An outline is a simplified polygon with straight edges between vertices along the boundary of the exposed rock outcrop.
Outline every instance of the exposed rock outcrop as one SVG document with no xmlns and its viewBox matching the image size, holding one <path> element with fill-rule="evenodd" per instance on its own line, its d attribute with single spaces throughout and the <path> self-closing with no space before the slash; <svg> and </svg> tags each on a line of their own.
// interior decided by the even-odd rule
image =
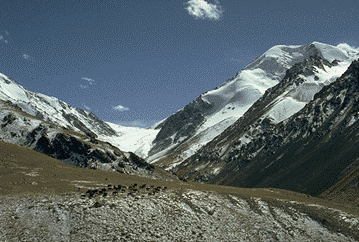
<svg viewBox="0 0 359 242">
<path fill-rule="evenodd" d="M 23 112 L 15 105 L 6 102 L 2 102 L 2 111 L 0 114 L 0 136 L 3 141 L 17 144 L 29 147 L 35 150 L 70 164 L 83 167 L 113 171 L 123 173 L 134 174 L 147 177 L 162 177 L 156 170 L 154 165 L 148 163 L 143 159 L 131 152 L 123 152 L 109 143 L 98 140 L 91 134 L 87 135 L 75 132 L 66 128 L 59 127 L 53 124 L 45 122 L 35 117 Z"/>
<path fill-rule="evenodd" d="M 194 154 L 202 147 L 219 135 L 250 109 L 254 103 L 271 89 L 279 83 L 284 88 L 293 85 L 295 91 L 291 92 L 291 96 L 274 109 L 270 115 L 277 122 L 282 121 L 301 109 L 308 102 L 313 99 L 314 94 L 324 86 L 333 81 L 343 73 L 345 69 L 355 57 L 358 51 L 340 45 L 336 47 L 316 42 L 300 46 L 288 46 L 282 45 L 274 46 L 220 86 L 199 96 L 195 101 L 179 111 L 160 124 L 160 131 L 152 144 L 152 148 L 148 154 L 147 161 L 154 163 L 168 170 L 172 169 L 189 157 Z M 277 104 L 274 101 L 262 111 L 266 112 Z M 276 88 L 278 93 L 285 94 L 280 88 Z M 287 109 L 287 112 L 281 112 L 277 109 Z M 296 75 L 296 82 L 291 80 Z M 270 99 L 275 93 L 271 92 Z M 291 81 L 287 83 L 282 79 Z M 288 107 L 293 104 L 294 108 Z M 339 64 L 341 66 L 333 68 Z M 327 78 L 327 82 L 322 81 Z"/>
<path fill-rule="evenodd" d="M 314 96 L 314 100 L 309 103 L 301 110 L 288 119 L 278 123 L 273 122 L 270 118 L 263 118 L 266 106 L 273 100 L 272 96 L 279 92 L 283 92 L 284 86 L 292 82 L 300 84 L 301 80 L 298 74 L 313 73 L 304 65 L 298 64 L 288 71 L 282 82 L 270 89 L 238 121 L 196 154 L 188 159 L 175 170 L 182 178 L 245 187 L 275 187 L 317 195 L 324 191 L 346 174 L 344 170 L 358 159 L 359 155 L 357 151 L 359 127 L 358 118 L 359 120 L 359 61 L 354 61 L 340 78 L 331 84 L 326 86 Z M 320 67 L 319 59 L 315 57 L 309 60 Z"/>
</svg>

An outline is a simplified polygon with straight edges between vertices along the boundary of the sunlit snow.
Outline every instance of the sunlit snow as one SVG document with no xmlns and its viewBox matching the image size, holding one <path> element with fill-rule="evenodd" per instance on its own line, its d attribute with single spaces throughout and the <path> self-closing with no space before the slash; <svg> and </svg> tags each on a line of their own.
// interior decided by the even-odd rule
<svg viewBox="0 0 359 242">
<path fill-rule="evenodd" d="M 294 45 L 279 45 L 271 48 L 246 67 L 233 78 L 214 90 L 209 91 L 201 95 L 202 100 L 212 105 L 214 109 L 213 113 L 206 116 L 203 124 L 199 127 L 194 136 L 185 142 L 191 144 L 184 149 L 174 162 L 174 167 L 187 158 L 195 153 L 199 149 L 218 135 L 231 125 L 247 111 L 253 104 L 257 100 L 264 94 L 267 89 L 276 85 L 284 76 L 286 69 L 290 68 L 293 64 L 303 60 L 305 50 L 304 46 Z M 280 122 L 290 117 L 304 107 L 324 85 L 327 85 L 334 81 L 343 74 L 354 58 L 358 56 L 359 49 L 355 49 L 345 44 L 340 44 L 337 46 L 333 46 L 316 42 L 313 43 L 326 59 L 331 62 L 336 59 L 340 61 L 338 65 L 330 68 L 326 65 L 323 70 L 316 67 L 316 74 L 312 76 L 300 76 L 306 81 L 300 85 L 292 89 L 291 92 L 278 98 L 273 106 L 265 115 L 271 117 L 274 122 Z M 165 150 L 150 157 L 148 161 L 155 162 L 162 157 L 178 143 L 174 143 Z"/>
<path fill-rule="evenodd" d="M 107 122 L 110 127 L 117 132 L 118 136 L 111 136 L 113 137 L 101 135 L 99 138 L 110 143 L 118 148 L 123 151 L 132 152 L 138 155 L 144 159 L 147 155 L 147 154 L 151 147 L 152 142 L 155 138 L 160 129 L 156 130 L 150 128 L 130 127 L 123 126 Z"/>
</svg>

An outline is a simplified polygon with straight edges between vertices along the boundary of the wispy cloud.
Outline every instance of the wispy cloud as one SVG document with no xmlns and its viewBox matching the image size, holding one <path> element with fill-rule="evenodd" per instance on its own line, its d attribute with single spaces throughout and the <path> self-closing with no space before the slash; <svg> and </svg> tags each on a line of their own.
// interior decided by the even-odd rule
<svg viewBox="0 0 359 242">
<path fill-rule="evenodd" d="M 9 42 L 5 39 L 4 35 L 0 35 L 0 41 L 1 41 L 7 44 Z M 7 36 L 10 34 L 6 31 L 5 30 L 5 35 Z"/>
<path fill-rule="evenodd" d="M 218 20 L 222 15 L 224 11 L 220 5 L 218 0 L 214 0 L 216 4 L 211 4 L 204 0 L 191 0 L 186 3 L 188 5 L 185 9 L 189 12 L 189 14 L 201 19 L 213 19 Z"/>
<path fill-rule="evenodd" d="M 88 110 L 90 110 L 92 109 L 85 104 L 83 104 L 84 108 Z"/>
<path fill-rule="evenodd" d="M 121 105 L 116 105 L 118 106 L 114 106 L 112 107 L 113 109 L 114 110 L 122 112 L 122 111 L 126 111 L 131 110 L 127 107 L 125 107 Z"/>
<path fill-rule="evenodd" d="M 88 81 L 89 84 L 92 85 L 95 83 L 95 80 L 91 79 L 92 78 L 83 77 L 80 79 L 87 81 Z"/>
<path fill-rule="evenodd" d="M 30 61 L 34 61 L 34 58 L 31 56 L 27 54 L 23 54 L 22 56 L 25 60 Z"/>
<path fill-rule="evenodd" d="M 89 85 L 93 85 L 95 84 L 95 80 L 87 77 L 82 77 L 81 79 L 87 82 L 86 84 L 80 84 L 80 88 L 83 89 L 89 88 Z"/>
</svg>

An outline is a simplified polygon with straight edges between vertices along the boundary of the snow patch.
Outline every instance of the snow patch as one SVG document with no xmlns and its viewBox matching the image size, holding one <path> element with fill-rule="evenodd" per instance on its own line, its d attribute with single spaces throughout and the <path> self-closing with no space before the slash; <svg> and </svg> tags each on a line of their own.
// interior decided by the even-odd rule
<svg viewBox="0 0 359 242">
<path fill-rule="evenodd" d="M 117 132 L 118 136 L 107 136 L 103 135 L 99 136 L 99 139 L 106 141 L 123 151 L 132 152 L 139 156 L 143 158 L 147 157 L 148 153 L 151 148 L 151 144 L 160 130 L 160 129 L 157 130 L 149 128 L 132 127 L 128 127 L 115 124 L 108 122 L 106 122 L 111 128 Z"/>
<path fill-rule="evenodd" d="M 222 167 L 216 167 L 218 168 L 214 168 L 211 172 L 213 175 L 218 175 L 219 173 L 222 169 Z"/>
</svg>

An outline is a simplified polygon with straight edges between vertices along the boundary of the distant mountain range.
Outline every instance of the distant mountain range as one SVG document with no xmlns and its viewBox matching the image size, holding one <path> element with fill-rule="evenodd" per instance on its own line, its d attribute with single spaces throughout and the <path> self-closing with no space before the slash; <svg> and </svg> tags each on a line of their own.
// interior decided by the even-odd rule
<svg viewBox="0 0 359 242">
<path fill-rule="evenodd" d="M 0 100 L 9 101 L 19 107 L 25 112 L 41 119 L 55 124 L 64 127 L 77 131 L 81 131 L 91 136 L 96 137 L 101 134 L 108 135 L 116 135 L 116 132 L 104 122 L 96 117 L 93 113 L 77 108 L 75 108 L 62 101 L 57 99 L 57 98 L 30 91 L 15 82 L 8 77 L 0 73 Z"/>
<path fill-rule="evenodd" d="M 149 177 L 162 178 L 166 179 L 166 175 L 153 165 L 147 163 L 142 158 L 131 152 L 124 152 L 113 145 L 105 141 L 100 139 L 100 137 L 106 137 L 110 139 L 114 137 L 119 137 L 116 131 L 112 129 L 109 125 L 90 112 L 75 108 L 56 98 L 29 91 L 6 76 L 2 74 L 0 76 L 0 140 L 29 147 L 35 150 L 73 165 L 90 168 Z"/>
<path fill-rule="evenodd" d="M 0 201 L 0 215 L 0 241 L 38 240 L 88 240 L 101 238 L 105 240 L 181 241 L 190 239 L 204 241 L 359 241 L 359 229 L 359 50 L 344 44 L 335 46 L 314 42 L 303 46 L 274 46 L 222 85 L 203 94 L 174 114 L 150 128 L 126 127 L 103 121 L 90 112 L 75 108 L 55 98 L 29 91 L 5 75 L 0 74 Z"/>
<path fill-rule="evenodd" d="M 189 104 L 153 127 L 146 129 L 121 126 L 102 121 L 90 112 L 75 108 L 55 98 L 29 91 L 4 75 L 0 75 L 1 125 L 1 138 L 5 141 L 27 146 L 71 164 L 102 169 L 149 176 L 159 167 L 176 173 L 181 179 L 248 187 L 254 186 L 261 187 L 269 186 L 318 195 L 342 179 L 346 179 L 346 186 L 357 186 L 358 179 L 351 175 L 350 182 L 344 177 L 359 166 L 356 150 L 357 100 L 356 87 L 359 50 L 344 44 L 333 46 L 317 42 L 300 46 L 274 46 L 220 86 L 201 95 Z"/>
</svg>

